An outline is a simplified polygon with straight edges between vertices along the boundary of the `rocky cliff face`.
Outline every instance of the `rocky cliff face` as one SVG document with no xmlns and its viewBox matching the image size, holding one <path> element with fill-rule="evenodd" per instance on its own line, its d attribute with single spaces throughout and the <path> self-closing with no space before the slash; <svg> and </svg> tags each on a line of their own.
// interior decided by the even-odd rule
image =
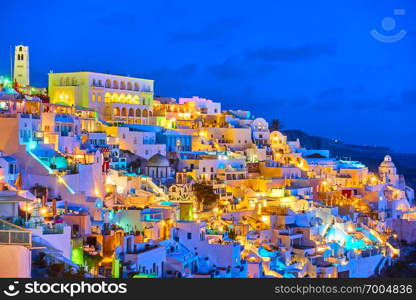
<svg viewBox="0 0 416 300">
<path fill-rule="evenodd" d="M 287 136 L 289 141 L 296 140 L 298 137 L 302 146 L 303 147 L 309 149 L 325 149 L 330 150 L 331 155 L 335 157 L 350 156 L 352 152 L 353 154 L 361 154 L 382 155 L 383 157 L 387 154 L 393 153 L 393 151 L 386 147 L 369 146 L 365 146 L 349 144 L 345 144 L 341 141 L 337 140 L 314 136 L 311 136 L 304 132 L 299 130 L 286 130 L 281 133 Z"/>
<path fill-rule="evenodd" d="M 362 162 L 369 167 L 370 171 L 377 172 L 379 164 L 383 161 L 384 156 L 387 154 L 391 155 L 395 163 L 399 173 L 404 175 L 407 184 L 416 190 L 416 153 L 396 153 L 392 150 L 386 147 L 368 146 L 345 144 L 341 141 L 315 136 L 311 136 L 300 130 L 283 130 L 282 133 L 287 136 L 288 141 L 293 141 L 299 138 L 302 147 L 309 149 L 325 149 L 330 150 L 331 157 L 340 158 L 349 158 L 352 160 L 357 160 Z"/>
</svg>

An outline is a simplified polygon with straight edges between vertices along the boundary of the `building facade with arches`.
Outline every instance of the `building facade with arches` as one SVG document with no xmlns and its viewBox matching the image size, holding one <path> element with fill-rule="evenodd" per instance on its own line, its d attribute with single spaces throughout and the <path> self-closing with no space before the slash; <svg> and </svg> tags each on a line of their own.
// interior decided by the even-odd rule
<svg viewBox="0 0 416 300">
<path fill-rule="evenodd" d="M 49 73 L 49 78 L 48 91 L 51 103 L 62 104 L 72 106 L 88 108 L 96 110 L 100 119 L 110 122 L 120 122 L 132 124 L 149 124 L 149 120 L 153 115 L 153 110 L 154 80 L 90 72 L 75 72 L 73 73 Z"/>
</svg>

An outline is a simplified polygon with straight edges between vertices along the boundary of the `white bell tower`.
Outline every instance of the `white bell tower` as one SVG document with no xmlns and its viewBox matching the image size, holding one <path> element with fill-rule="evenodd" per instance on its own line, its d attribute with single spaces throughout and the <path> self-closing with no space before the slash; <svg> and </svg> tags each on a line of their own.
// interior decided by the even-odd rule
<svg viewBox="0 0 416 300">
<path fill-rule="evenodd" d="M 13 81 L 16 81 L 19 85 L 20 86 L 24 87 L 29 85 L 29 50 L 28 46 L 18 45 L 19 46 L 15 46 L 14 69 L 13 76 Z"/>
</svg>

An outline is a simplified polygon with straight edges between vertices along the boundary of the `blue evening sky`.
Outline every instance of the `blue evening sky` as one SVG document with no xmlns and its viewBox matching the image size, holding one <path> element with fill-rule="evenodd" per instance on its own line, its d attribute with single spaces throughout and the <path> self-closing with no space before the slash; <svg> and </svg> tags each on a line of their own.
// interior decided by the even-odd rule
<svg viewBox="0 0 416 300">
<path fill-rule="evenodd" d="M 215 1 L 114 1 L 65 0 L 59 1 L 6 1 L 1 5 L 2 32 L 0 40 L 0 74 L 9 75 L 9 46 L 22 43 L 30 47 L 31 85 L 47 87 L 47 72 L 91 71 L 150 78 L 155 80 L 155 95 L 181 97 L 197 95 L 222 102 L 225 109 L 250 109 L 255 116 L 281 119 L 286 129 L 300 129 L 312 134 L 358 144 L 387 146 L 402 152 L 415 152 L 416 127 L 414 123 L 416 108 L 416 0 L 285 1 Z M 375 39 L 369 32 L 374 29 L 386 36 L 392 36 L 402 30 L 408 31 L 403 39 L 393 43 L 384 43 Z M 389 18 L 390 31 L 381 22 L 388 16 L 396 21 L 394 29 Z M 405 15 L 394 15 L 394 9 L 405 9 Z"/>
</svg>

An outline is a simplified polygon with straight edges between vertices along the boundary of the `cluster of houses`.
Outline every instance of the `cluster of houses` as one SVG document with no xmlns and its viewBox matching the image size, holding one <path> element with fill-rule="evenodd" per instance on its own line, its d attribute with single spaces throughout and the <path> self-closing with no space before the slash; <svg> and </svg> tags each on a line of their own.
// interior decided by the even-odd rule
<svg viewBox="0 0 416 300">
<path fill-rule="evenodd" d="M 413 190 L 398 173 L 391 156 L 387 154 L 377 170 L 370 170 L 360 162 L 335 158 L 326 150 L 304 149 L 298 140 L 290 141 L 279 131 L 270 129 L 266 119 L 253 117 L 248 110 L 222 110 L 221 103 L 198 97 L 178 99 L 154 96 L 153 80 L 89 72 L 49 73 L 48 91 L 30 87 L 20 79 L 0 81 L 0 256 L 0 277 L 40 277 L 69 276 L 128 278 L 156 277 L 195 278 L 210 278 L 313 277 L 326 278 L 375 276 L 400 256 L 400 241 L 414 242 L 416 238 L 416 210 Z"/>
</svg>

